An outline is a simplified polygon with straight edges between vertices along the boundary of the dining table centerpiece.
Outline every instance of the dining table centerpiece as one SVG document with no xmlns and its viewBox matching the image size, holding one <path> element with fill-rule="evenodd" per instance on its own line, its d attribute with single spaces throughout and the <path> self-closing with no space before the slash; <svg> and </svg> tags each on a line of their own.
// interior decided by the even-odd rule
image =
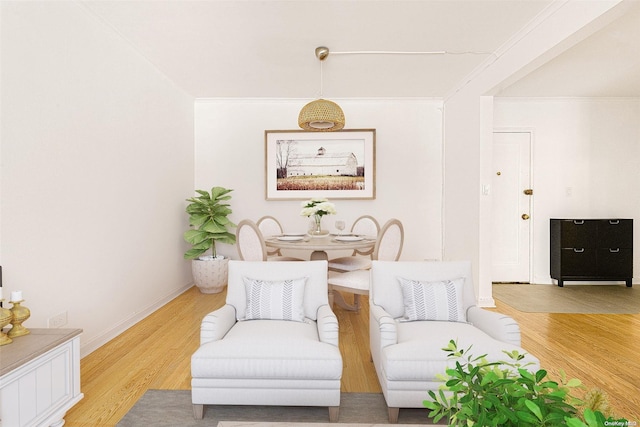
<svg viewBox="0 0 640 427">
<path fill-rule="evenodd" d="M 328 235 L 330 231 L 322 229 L 322 216 L 336 214 L 335 205 L 325 198 L 313 198 L 302 203 L 302 207 L 301 216 L 313 217 L 314 221 L 314 226 L 310 229 L 308 234 L 312 237 L 324 237 Z"/>
</svg>

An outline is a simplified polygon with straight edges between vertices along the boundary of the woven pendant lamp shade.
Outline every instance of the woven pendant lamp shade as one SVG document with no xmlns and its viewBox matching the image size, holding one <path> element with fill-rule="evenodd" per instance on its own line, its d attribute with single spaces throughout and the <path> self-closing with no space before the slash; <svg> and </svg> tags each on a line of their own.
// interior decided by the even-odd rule
<svg viewBox="0 0 640 427">
<path fill-rule="evenodd" d="M 317 99 L 304 106 L 300 112 L 298 120 L 299 126 L 303 129 L 313 131 L 337 131 L 343 129 L 345 125 L 345 119 L 344 114 L 339 105 L 331 101 L 323 99 Z"/>
</svg>

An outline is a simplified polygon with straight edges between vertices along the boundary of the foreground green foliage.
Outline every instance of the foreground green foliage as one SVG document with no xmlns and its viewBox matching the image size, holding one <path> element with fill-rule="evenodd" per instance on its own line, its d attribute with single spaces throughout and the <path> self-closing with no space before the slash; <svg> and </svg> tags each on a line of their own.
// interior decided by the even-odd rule
<svg viewBox="0 0 640 427">
<path fill-rule="evenodd" d="M 529 364 L 522 364 L 525 355 L 517 352 L 504 352 L 508 357 L 509 361 L 488 362 L 485 355 L 475 357 L 469 354 L 470 347 L 465 350 L 459 349 L 456 342 L 452 340 L 443 350 L 447 352 L 450 359 L 456 359 L 455 367 L 446 370 L 445 385 L 437 392 L 429 391 L 430 399 L 423 402 L 425 407 L 430 410 L 429 416 L 436 422 L 447 416 L 450 426 L 553 426 L 590 427 L 605 426 L 606 416 L 597 408 L 588 408 L 584 402 L 571 395 L 572 390 L 582 386 L 580 381 L 576 379 L 567 380 L 563 372 L 560 382 L 550 380 L 546 371 L 541 369 L 534 373 L 526 369 Z M 607 399 L 602 392 L 598 392 L 594 398 L 600 404 Z M 579 414 L 578 407 L 584 408 L 583 414 Z"/>
<path fill-rule="evenodd" d="M 224 201 L 228 200 L 232 197 L 229 194 L 232 190 L 221 187 L 213 187 L 210 192 L 199 190 L 195 190 L 200 196 L 187 199 L 190 204 L 186 207 L 186 211 L 189 215 L 190 225 L 195 228 L 189 230 L 184 233 L 184 239 L 193 246 L 184 255 L 184 259 L 196 259 L 210 249 L 212 250 L 212 255 L 216 257 L 216 242 L 231 244 L 236 242 L 235 234 L 229 232 L 228 227 L 236 227 L 227 217 L 232 211 Z"/>
</svg>

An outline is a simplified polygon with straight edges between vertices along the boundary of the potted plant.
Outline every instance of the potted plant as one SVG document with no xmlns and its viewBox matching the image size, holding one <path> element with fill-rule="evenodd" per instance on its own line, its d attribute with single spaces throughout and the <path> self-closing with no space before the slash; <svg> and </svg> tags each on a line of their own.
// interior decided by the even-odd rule
<svg viewBox="0 0 640 427">
<path fill-rule="evenodd" d="M 607 397 L 603 391 L 596 389 L 589 391 L 581 400 L 572 395 L 572 390 L 584 387 L 578 379 L 567 380 L 565 374 L 561 371 L 561 381 L 557 382 L 548 378 L 547 371 L 541 369 L 532 374 L 520 362 L 525 356 L 515 351 L 511 352 L 503 351 L 511 361 L 487 362 L 486 355 L 474 356 L 469 354 L 469 349 L 459 349 L 456 341 L 451 340 L 446 348 L 441 349 L 448 353 L 448 357 L 455 360 L 455 366 L 446 370 L 445 383 L 439 392 L 429 391 L 429 399 L 422 403 L 430 411 L 429 415 L 436 423 L 445 416 L 451 426 L 546 426 L 599 427 L 619 425 L 627 425 L 623 419 L 615 419 L 609 407 Z"/>
<path fill-rule="evenodd" d="M 237 226 L 227 218 L 232 211 L 226 201 L 232 197 L 228 194 L 233 190 L 220 187 L 213 187 L 210 192 L 202 190 L 195 190 L 200 195 L 186 200 L 191 203 L 185 208 L 189 218 L 191 229 L 184 233 L 184 239 L 193 246 L 184 254 L 184 258 L 192 260 L 192 271 L 195 285 L 199 288 L 202 293 L 218 293 L 222 291 L 227 282 L 228 266 L 228 258 L 217 254 L 216 243 L 236 244 L 236 237 L 228 228 Z M 211 255 L 204 254 L 211 249 Z"/>
</svg>

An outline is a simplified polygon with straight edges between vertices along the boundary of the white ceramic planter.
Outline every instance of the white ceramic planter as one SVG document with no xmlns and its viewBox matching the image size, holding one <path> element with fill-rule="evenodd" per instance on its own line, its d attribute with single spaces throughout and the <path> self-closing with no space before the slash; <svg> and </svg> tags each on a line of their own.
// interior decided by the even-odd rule
<svg viewBox="0 0 640 427">
<path fill-rule="evenodd" d="M 192 272 L 194 280 L 194 283 L 202 293 L 209 294 L 218 293 L 222 292 L 227 284 L 228 276 L 228 258 L 218 258 L 216 259 L 208 259 L 202 260 L 200 259 L 192 260 Z"/>
</svg>

